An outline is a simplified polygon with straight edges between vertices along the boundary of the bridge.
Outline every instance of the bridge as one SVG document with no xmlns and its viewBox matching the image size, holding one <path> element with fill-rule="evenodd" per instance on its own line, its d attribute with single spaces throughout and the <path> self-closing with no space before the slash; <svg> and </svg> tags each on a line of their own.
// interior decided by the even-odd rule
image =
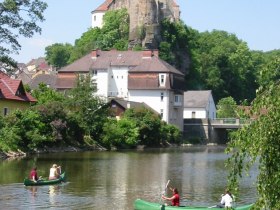
<svg viewBox="0 0 280 210">
<path fill-rule="evenodd" d="M 247 119 L 231 118 L 219 118 L 215 119 L 211 119 L 210 122 L 211 126 L 214 128 L 235 129 L 236 129 L 240 128 L 245 125 L 250 124 L 252 120 L 251 119 Z"/>
<path fill-rule="evenodd" d="M 184 137 L 187 139 L 192 138 L 199 138 L 201 142 L 208 143 L 226 143 L 228 140 L 228 134 L 229 130 L 236 129 L 238 129 L 245 125 L 249 124 L 253 121 L 250 119 L 228 118 L 218 118 L 214 119 L 185 119 L 184 122 Z"/>
</svg>

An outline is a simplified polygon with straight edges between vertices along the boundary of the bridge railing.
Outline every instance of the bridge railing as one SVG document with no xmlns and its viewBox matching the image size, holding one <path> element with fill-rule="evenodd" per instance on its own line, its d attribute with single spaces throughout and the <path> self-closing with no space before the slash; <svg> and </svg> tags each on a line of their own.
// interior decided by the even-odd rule
<svg viewBox="0 0 280 210">
<path fill-rule="evenodd" d="M 250 124 L 252 120 L 251 119 L 247 119 L 233 118 L 216 118 L 211 120 L 211 124 L 228 125 L 239 125 Z"/>
</svg>

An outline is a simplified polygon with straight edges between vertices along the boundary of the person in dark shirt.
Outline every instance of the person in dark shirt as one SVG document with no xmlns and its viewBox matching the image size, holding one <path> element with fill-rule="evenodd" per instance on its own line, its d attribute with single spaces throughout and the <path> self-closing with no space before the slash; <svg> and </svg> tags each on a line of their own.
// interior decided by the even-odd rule
<svg viewBox="0 0 280 210">
<path fill-rule="evenodd" d="M 177 188 L 170 188 L 171 191 L 172 189 L 173 195 L 174 196 L 168 197 L 167 197 L 163 195 L 162 194 L 162 199 L 171 201 L 173 207 L 174 206 L 179 206 L 180 204 L 180 198 Z"/>
</svg>

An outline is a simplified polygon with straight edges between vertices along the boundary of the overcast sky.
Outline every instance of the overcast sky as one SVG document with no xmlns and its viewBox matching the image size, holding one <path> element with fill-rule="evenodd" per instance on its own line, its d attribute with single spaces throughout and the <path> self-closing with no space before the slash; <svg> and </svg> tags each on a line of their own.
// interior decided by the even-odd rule
<svg viewBox="0 0 280 210">
<path fill-rule="evenodd" d="M 176 0 L 180 6 L 181 14 L 181 18 L 185 24 L 201 32 L 206 31 L 211 31 L 214 29 L 223 30 L 235 34 L 240 39 L 246 42 L 251 50 L 258 50 L 267 51 L 275 49 L 280 49 L 280 0 Z M 46 46 L 56 43 L 66 43 L 74 44 L 75 40 L 81 37 L 82 33 L 86 32 L 91 25 L 91 12 L 106 0 L 47 0 L 48 7 L 45 13 L 45 21 L 39 24 L 42 28 L 42 35 L 36 35 L 30 39 L 20 38 L 19 40 L 22 45 L 22 49 L 18 55 L 11 56 L 19 62 L 27 63 L 32 59 L 44 56 Z"/>
</svg>

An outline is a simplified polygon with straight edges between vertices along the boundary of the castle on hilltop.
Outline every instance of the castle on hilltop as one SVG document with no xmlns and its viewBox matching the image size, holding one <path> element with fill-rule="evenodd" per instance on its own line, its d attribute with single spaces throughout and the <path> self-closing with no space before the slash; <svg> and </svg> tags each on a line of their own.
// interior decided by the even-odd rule
<svg viewBox="0 0 280 210">
<path fill-rule="evenodd" d="M 103 21 L 103 15 L 109 10 L 115 10 L 123 8 L 127 8 L 130 18 L 130 29 L 129 38 L 130 48 L 140 43 L 143 47 L 150 48 L 158 48 L 160 40 L 160 23 L 163 19 L 167 18 L 172 21 L 178 21 L 180 18 L 180 10 L 178 5 L 175 0 L 105 0 L 105 2 L 99 6 L 99 7 L 92 11 L 92 27 L 102 27 Z M 140 30 L 145 34 L 140 35 Z"/>
</svg>

